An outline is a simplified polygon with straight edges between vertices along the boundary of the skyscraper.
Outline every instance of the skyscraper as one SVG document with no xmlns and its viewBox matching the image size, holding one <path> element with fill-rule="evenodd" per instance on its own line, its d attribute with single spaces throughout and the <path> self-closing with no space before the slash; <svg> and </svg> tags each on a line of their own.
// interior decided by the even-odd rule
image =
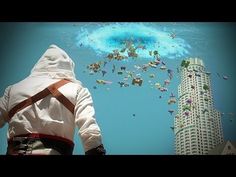
<svg viewBox="0 0 236 177">
<path fill-rule="evenodd" d="M 210 78 L 211 73 L 206 71 L 204 64 L 202 60 L 198 58 L 191 58 L 182 61 L 180 71 L 181 84 L 178 87 L 178 112 L 175 117 L 174 125 L 175 139 L 175 148 L 176 154 L 207 154 L 209 150 L 213 149 L 215 147 L 219 144 L 223 142 L 223 135 L 221 121 L 221 114 L 214 108 L 214 104 L 212 94 Z"/>
</svg>

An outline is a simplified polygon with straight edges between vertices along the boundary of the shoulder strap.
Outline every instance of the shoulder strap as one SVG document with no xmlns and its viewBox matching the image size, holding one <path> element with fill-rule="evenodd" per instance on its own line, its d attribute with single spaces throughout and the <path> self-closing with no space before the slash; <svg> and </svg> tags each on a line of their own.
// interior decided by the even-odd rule
<svg viewBox="0 0 236 177">
<path fill-rule="evenodd" d="M 74 107 L 73 103 L 71 103 L 69 99 L 65 97 L 62 93 L 58 91 L 59 90 L 57 89 L 71 81 L 63 79 L 49 86 L 40 92 L 25 100 L 21 102 L 15 106 L 9 111 L 8 116 L 8 121 L 7 119 L 8 123 L 14 115 L 16 113 L 20 111 L 28 106 L 33 104 L 38 101 L 44 98 L 50 94 L 53 96 L 65 106 L 68 110 L 74 114 Z"/>
</svg>

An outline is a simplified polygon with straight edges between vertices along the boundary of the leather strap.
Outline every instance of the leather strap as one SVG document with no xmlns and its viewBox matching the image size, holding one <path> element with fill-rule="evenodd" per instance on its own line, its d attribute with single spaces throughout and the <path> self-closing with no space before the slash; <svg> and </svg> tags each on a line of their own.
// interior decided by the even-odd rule
<svg viewBox="0 0 236 177">
<path fill-rule="evenodd" d="M 11 119 L 16 113 L 29 106 L 44 98 L 50 94 L 54 97 L 60 102 L 73 114 L 74 114 L 74 104 L 70 102 L 70 100 L 64 96 L 61 92 L 57 91 L 59 90 L 57 89 L 71 81 L 67 80 L 63 79 L 49 86 L 40 92 L 25 100 L 21 102 L 15 106 L 9 111 L 8 116 L 8 123 Z"/>
</svg>

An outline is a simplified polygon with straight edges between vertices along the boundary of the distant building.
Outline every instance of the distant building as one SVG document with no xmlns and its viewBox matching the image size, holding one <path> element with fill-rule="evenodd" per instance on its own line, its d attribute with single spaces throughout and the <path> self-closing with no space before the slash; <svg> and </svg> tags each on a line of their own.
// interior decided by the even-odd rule
<svg viewBox="0 0 236 177">
<path fill-rule="evenodd" d="M 175 118 L 174 124 L 175 140 L 175 150 L 177 155 L 184 154 L 188 155 L 192 154 L 195 155 L 208 154 L 209 151 L 213 149 L 219 144 L 223 143 L 223 135 L 221 121 L 221 113 L 214 109 L 214 107 L 210 79 L 210 74 L 212 73 L 206 71 L 204 64 L 202 60 L 198 58 L 190 58 L 181 62 L 180 76 L 181 82 L 178 88 L 178 112 Z"/>
<path fill-rule="evenodd" d="M 220 144 L 213 149 L 208 152 L 209 155 L 236 155 L 236 142 L 226 141 L 225 141 L 221 144 Z"/>
</svg>

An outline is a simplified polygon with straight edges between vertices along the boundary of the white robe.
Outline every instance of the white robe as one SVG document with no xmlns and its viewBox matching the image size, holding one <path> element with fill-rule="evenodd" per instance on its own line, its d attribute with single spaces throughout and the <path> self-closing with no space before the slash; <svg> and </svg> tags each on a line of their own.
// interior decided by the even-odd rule
<svg viewBox="0 0 236 177">
<path fill-rule="evenodd" d="M 20 82 L 6 88 L 4 96 L 0 98 L 0 127 L 2 127 L 6 122 L 8 112 L 17 104 L 39 92 L 48 86 L 64 78 L 73 81 L 57 89 L 70 100 L 75 105 L 74 114 L 73 114 L 66 108 L 55 98 L 50 95 L 44 98 L 16 113 L 11 119 L 9 123 L 9 128 L 7 134 L 8 138 L 18 135 L 30 133 L 39 133 L 59 136 L 73 141 L 75 126 L 77 125 L 79 129 L 79 133 L 85 152 L 102 144 L 101 131 L 95 119 L 95 111 L 93 105 L 93 101 L 89 91 L 83 87 L 80 81 L 76 80 L 74 72 L 74 63 L 64 51 L 55 45 L 51 45 L 39 60 L 32 70 L 30 76 Z"/>
</svg>

